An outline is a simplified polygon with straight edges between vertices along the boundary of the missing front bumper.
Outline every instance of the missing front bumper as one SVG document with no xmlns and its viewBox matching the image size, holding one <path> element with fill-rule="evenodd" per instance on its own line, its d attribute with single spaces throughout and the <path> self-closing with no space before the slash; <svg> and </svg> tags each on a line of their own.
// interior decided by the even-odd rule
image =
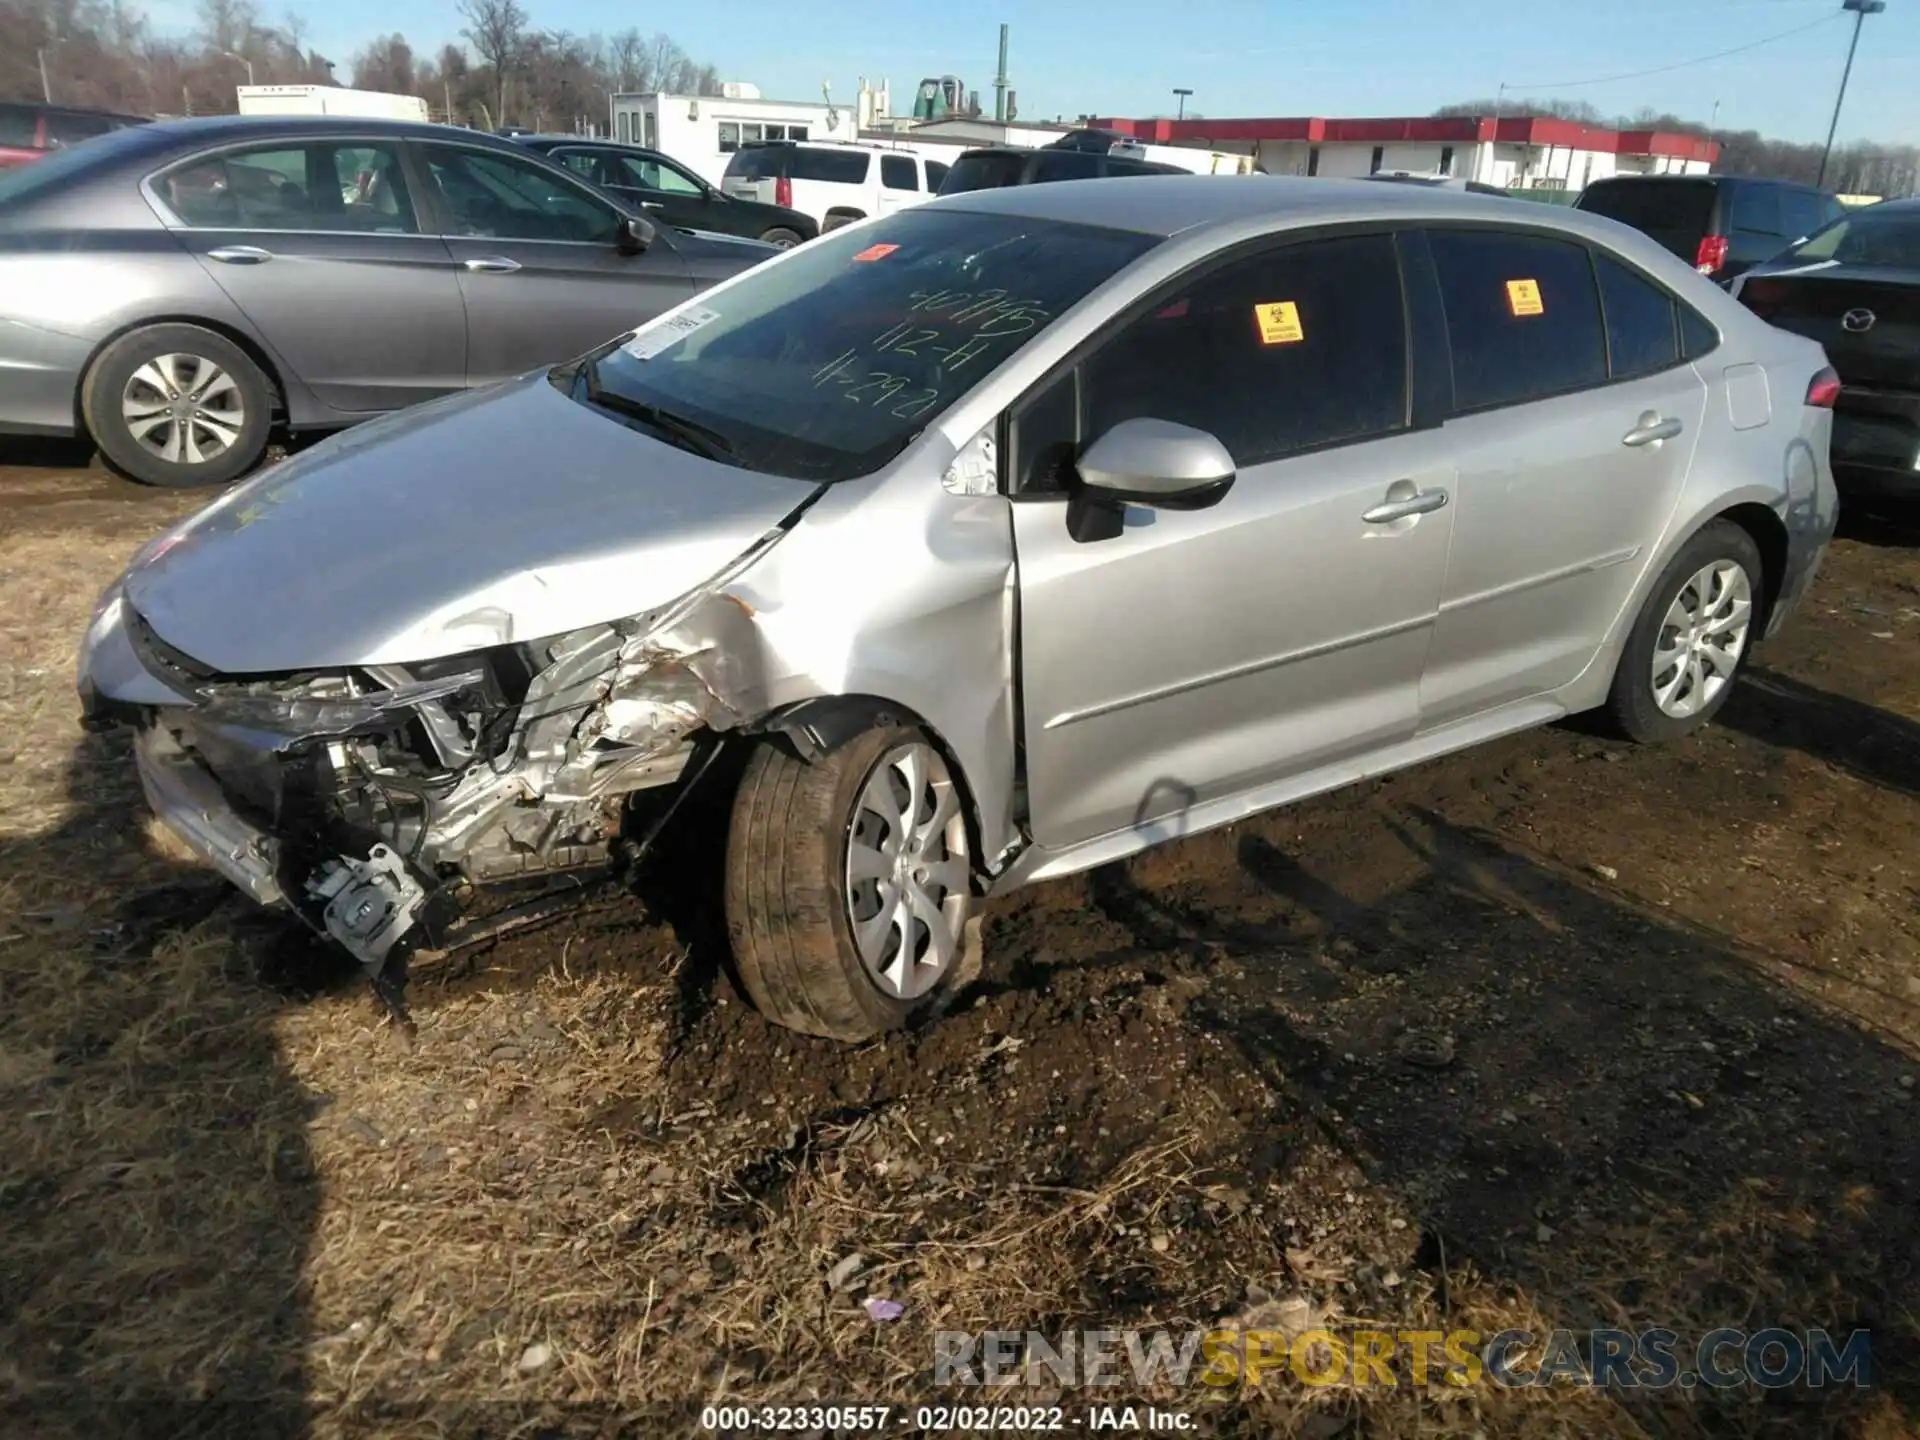
<svg viewBox="0 0 1920 1440">
<path fill-rule="evenodd" d="M 195 853 L 263 907 L 287 903 L 279 881 L 279 842 L 241 816 L 227 799 L 214 777 L 163 728 L 148 725 L 137 732 L 134 743 L 137 768 L 149 806 L 166 827 Z"/>
</svg>

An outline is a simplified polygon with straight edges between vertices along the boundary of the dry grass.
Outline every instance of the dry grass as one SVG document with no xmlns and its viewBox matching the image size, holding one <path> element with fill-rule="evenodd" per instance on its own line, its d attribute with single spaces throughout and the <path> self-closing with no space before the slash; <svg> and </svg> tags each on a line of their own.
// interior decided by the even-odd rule
<svg viewBox="0 0 1920 1440">
<path fill-rule="evenodd" d="M 689 1400 L 964 1400 L 929 1387 L 933 1331 L 1155 1325 L 1205 1328 L 1267 1294 L 1309 1295 L 1322 1313 L 1400 1328 L 1548 1329 L 1568 1323 L 1738 1324 L 1687 1284 L 1710 1255 L 1717 1275 L 1745 1275 L 1756 1301 L 1784 1300 L 1755 1240 L 1820 1222 L 1777 1196 L 1745 1193 L 1688 1255 L 1660 1253 L 1668 1228 L 1611 1236 L 1618 1268 L 1563 1276 L 1557 1313 L 1462 1266 L 1415 1268 L 1418 1219 L 1364 1175 L 1275 1078 L 1233 1060 L 1215 1039 L 1165 1063 L 1171 1098 L 1136 1129 L 1093 1141 L 1094 1116 L 1060 1116 L 1055 1152 L 1086 1148 L 1064 1175 L 1006 1121 L 1049 1063 L 1104 1067 L 1116 1092 L 1144 1084 L 1181 1016 L 1164 988 L 1093 1013 L 1076 1045 L 1023 1056 L 1017 1009 L 990 1003 L 949 1019 L 935 1049 L 872 1047 L 858 1055 L 769 1040 L 724 1000 L 705 1047 L 690 1046 L 679 983 L 689 959 L 670 929 L 630 925 L 584 964 L 556 935 L 545 972 L 490 971 L 421 996 L 419 1037 L 408 1049 L 355 983 L 334 981 L 299 937 L 258 917 L 154 836 L 119 745 L 79 736 L 70 699 L 71 653 L 93 595 L 139 537 L 68 532 L 14 534 L 0 549 L 0 1081 L 0 1394 L 42 1435 L 114 1432 L 497 1434 L 534 1421 L 595 1431 L 624 1416 L 638 1434 L 686 1423 Z M 1311 1391 L 1285 1378 L 1210 1410 L 1217 1428 L 1240 1433 L 1587 1436 L 1727 1433 L 1682 1407 L 1655 1412 L 1589 1391 Z M 842 1064 L 910 1073 L 883 1105 L 822 1106 L 818 1069 Z M 768 1071 L 759 1104 L 714 1103 L 743 1044 Z M 1250 1181 L 1247 1157 L 1284 1130 L 1289 1161 Z M 1906 1424 L 1889 1402 L 1852 1433 L 1893 1436 Z M 228 1401 L 162 1422 L 126 1407 Z M 903 1303 L 899 1320 L 871 1319 L 869 1299 Z M 1622 1301 L 1622 1276 L 1647 1278 Z"/>
</svg>

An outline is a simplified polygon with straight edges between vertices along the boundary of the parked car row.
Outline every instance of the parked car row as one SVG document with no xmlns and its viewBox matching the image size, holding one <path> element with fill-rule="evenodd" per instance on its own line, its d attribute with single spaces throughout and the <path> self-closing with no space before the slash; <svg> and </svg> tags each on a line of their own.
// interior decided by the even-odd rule
<svg viewBox="0 0 1920 1440">
<path fill-rule="evenodd" d="M 142 783 L 162 821 L 256 901 L 284 910 L 355 957 L 394 1007 L 409 950 L 469 943 L 463 896 L 548 875 L 616 879 L 647 846 L 677 843 L 674 815 L 715 774 L 740 777 L 712 798 L 732 814 L 720 881 L 738 977 L 756 1006 L 785 1026 L 854 1041 L 901 1023 L 968 980 L 969 920 L 983 898 L 1583 710 L 1646 742 L 1685 736 L 1719 712 L 1754 643 L 1782 626 L 1806 593 L 1836 520 L 1827 448 L 1837 384 L 1818 343 L 1769 325 L 1650 238 L 1596 216 L 1414 185 L 1159 176 L 973 190 L 828 233 L 551 366 L 321 442 L 150 544 L 103 598 L 85 640 L 78 685 L 90 726 L 130 726 Z M 574 182 L 529 155 L 395 129 L 357 143 L 386 145 L 415 214 L 483 214 L 461 168 L 543 204 Z M 101 205 L 207 159 L 123 146 Z M 611 268 L 679 243 L 663 229 L 638 258 L 580 236 Z M 313 309 L 302 333 L 345 335 L 354 317 Z M 465 231 L 396 231 L 430 257 Z M 348 208 L 310 166 L 307 193 Z M 231 145 L 286 144 L 236 127 Z M 505 254 L 491 233 L 464 257 Z"/>
</svg>

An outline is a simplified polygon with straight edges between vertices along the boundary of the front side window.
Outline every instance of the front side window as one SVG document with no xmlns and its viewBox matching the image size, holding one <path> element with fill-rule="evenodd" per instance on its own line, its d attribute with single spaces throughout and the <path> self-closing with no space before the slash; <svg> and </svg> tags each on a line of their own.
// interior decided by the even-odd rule
<svg viewBox="0 0 1920 1440">
<path fill-rule="evenodd" d="M 312 142 L 290 146 L 231 151 L 190 161 L 157 177 L 153 187 L 165 205 L 186 225 L 199 228 L 332 232 L 417 233 L 415 213 L 394 148 L 363 142 Z"/>
<path fill-rule="evenodd" d="M 882 181 L 885 188 L 910 191 L 919 188 L 915 164 L 911 158 L 887 154 L 881 161 Z"/>
<path fill-rule="evenodd" d="M 1087 362 L 1083 379 L 1087 440 L 1093 440 L 1125 419 L 1154 418 L 1188 425 L 1216 436 L 1243 468 L 1311 448 L 1392 433 L 1408 424 L 1406 327 L 1398 262 L 1392 237 L 1377 235 L 1303 242 L 1227 265 L 1164 296 Z"/>
<path fill-rule="evenodd" d="M 589 404 L 594 386 L 610 416 L 642 405 L 693 422 L 720 438 L 724 459 L 745 468 L 821 481 L 847 480 L 879 468 L 1079 300 L 1158 243 L 1154 236 L 1033 219 L 913 207 L 876 225 L 811 241 L 774 266 L 754 270 L 668 326 L 651 327 L 594 357 L 571 382 L 564 367 L 554 377 Z"/>
<path fill-rule="evenodd" d="M 1674 299 L 1625 264 L 1606 255 L 1596 253 L 1594 259 L 1604 309 L 1611 375 L 1614 380 L 1652 374 L 1676 365 L 1680 358 Z"/>
<path fill-rule="evenodd" d="M 521 240 L 614 244 L 620 233 L 620 213 L 587 192 L 574 187 L 545 167 L 515 156 L 427 144 L 420 148 L 449 213 L 450 233 L 461 236 Z"/>
<path fill-rule="evenodd" d="M 1429 238 L 1444 302 L 1453 360 L 1457 407 L 1467 410 L 1527 401 L 1604 383 L 1608 377 L 1605 334 L 1589 251 L 1582 245 L 1556 239 L 1496 231 L 1431 231 Z"/>
</svg>

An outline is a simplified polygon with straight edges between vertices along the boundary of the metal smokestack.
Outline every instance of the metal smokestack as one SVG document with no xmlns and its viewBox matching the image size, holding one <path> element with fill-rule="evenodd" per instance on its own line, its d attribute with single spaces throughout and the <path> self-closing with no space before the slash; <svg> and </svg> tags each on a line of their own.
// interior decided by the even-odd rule
<svg viewBox="0 0 1920 1440">
<path fill-rule="evenodd" d="M 996 100 L 995 121 L 1004 123 L 1008 118 L 1006 110 L 1008 80 L 1007 73 L 1008 38 L 1009 26 L 1003 22 L 999 28 L 999 49 L 998 66 L 994 85 Z"/>
</svg>

